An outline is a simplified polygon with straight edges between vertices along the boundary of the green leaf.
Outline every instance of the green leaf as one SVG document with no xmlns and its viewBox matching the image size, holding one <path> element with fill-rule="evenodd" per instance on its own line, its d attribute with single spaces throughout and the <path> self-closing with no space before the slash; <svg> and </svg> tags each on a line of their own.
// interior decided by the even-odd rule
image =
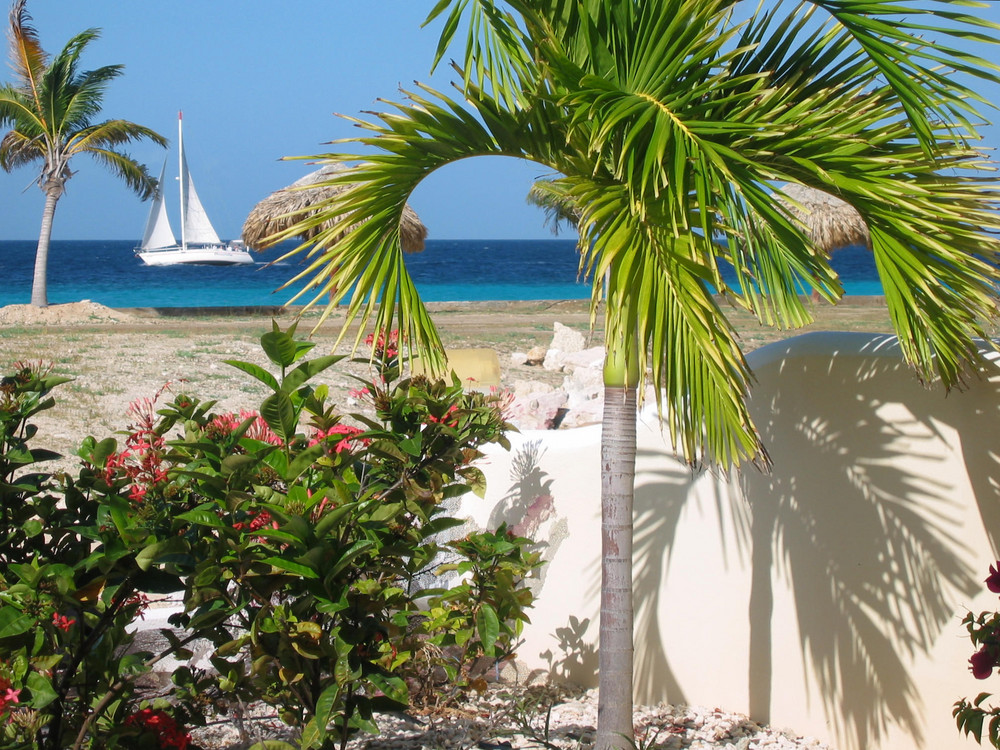
<svg viewBox="0 0 1000 750">
<path fill-rule="evenodd" d="M 263 560 L 263 562 L 281 570 L 300 576 L 304 578 L 315 579 L 320 576 L 314 570 L 305 565 L 276 556 L 272 556 Z"/>
<path fill-rule="evenodd" d="M 293 338 L 292 333 L 295 327 L 291 327 L 287 333 L 279 330 L 272 330 L 261 337 L 261 346 L 268 358 L 275 364 L 283 368 L 287 368 L 303 356 L 315 346 L 315 342 L 297 341 Z"/>
<path fill-rule="evenodd" d="M 316 702 L 316 718 L 325 731 L 325 727 L 329 724 L 341 694 L 341 689 L 335 684 L 329 686 L 323 690 Z"/>
<path fill-rule="evenodd" d="M 322 539 L 334 529 L 337 528 L 347 515 L 358 507 L 358 502 L 348 502 L 326 511 L 315 526 L 314 532 L 316 539 Z"/>
<path fill-rule="evenodd" d="M 166 557 L 188 552 L 189 548 L 187 543 L 182 537 L 173 537 L 150 545 L 141 549 L 135 558 L 136 565 L 145 572 L 156 563 Z"/>
<path fill-rule="evenodd" d="M 252 467 L 261 461 L 261 456 L 253 454 L 241 453 L 227 455 L 223 460 L 220 468 L 223 476 L 230 477 L 240 471 L 248 467 Z"/>
<path fill-rule="evenodd" d="M 484 473 L 477 467 L 470 466 L 460 469 L 459 473 L 467 483 L 477 497 L 481 498 L 485 498 L 486 494 L 486 479 Z"/>
<path fill-rule="evenodd" d="M 23 634 L 35 626 L 35 618 L 29 616 L 14 607 L 7 606 L 0 609 L 0 639 Z"/>
<path fill-rule="evenodd" d="M 304 383 L 319 373 L 345 358 L 345 355 L 328 355 L 303 362 L 286 375 L 280 387 L 287 393 L 295 390 Z"/>
<path fill-rule="evenodd" d="M 177 515 L 176 518 L 195 524 L 215 528 L 224 528 L 225 525 L 218 516 L 214 509 L 215 505 L 211 503 L 207 503 L 191 510 Z"/>
<path fill-rule="evenodd" d="M 495 651 L 495 643 L 499 636 L 499 619 L 495 610 L 488 602 L 482 602 L 476 615 L 476 628 L 486 656 L 493 656 Z"/>
<path fill-rule="evenodd" d="M 295 408 L 288 394 L 282 391 L 278 391 L 263 401 L 261 407 L 261 415 L 272 431 L 287 444 L 294 435 L 297 424 Z"/>
<path fill-rule="evenodd" d="M 233 360 L 224 360 L 224 363 L 243 371 L 260 381 L 276 392 L 280 389 L 277 379 L 271 373 L 257 365 L 241 361 Z"/>
<path fill-rule="evenodd" d="M 58 698 L 58 695 L 52 684 L 50 679 L 37 671 L 33 671 L 27 675 L 26 683 L 31 692 L 31 699 L 30 706 L 35 710 L 41 709 L 48 705 Z"/>
<path fill-rule="evenodd" d="M 399 448 L 409 455 L 416 457 L 421 456 L 422 446 L 422 439 L 420 433 L 412 437 L 397 441 Z"/>
<path fill-rule="evenodd" d="M 402 678 L 392 675 L 385 675 L 378 673 L 374 673 L 367 676 L 371 684 L 392 700 L 404 706 L 408 704 L 409 696 L 407 687 L 405 682 Z"/>
<path fill-rule="evenodd" d="M 313 717 L 302 729 L 300 740 L 300 746 L 301 750 L 310 750 L 321 747 L 326 736 L 326 726 L 319 721 L 318 717 Z"/>
</svg>

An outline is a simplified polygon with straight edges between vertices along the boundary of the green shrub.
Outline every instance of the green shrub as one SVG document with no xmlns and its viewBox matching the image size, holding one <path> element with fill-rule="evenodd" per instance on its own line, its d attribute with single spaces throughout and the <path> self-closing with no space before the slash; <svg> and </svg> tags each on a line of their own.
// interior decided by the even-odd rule
<svg viewBox="0 0 1000 750">
<path fill-rule="evenodd" d="M 47 392 L 59 382 L 33 367 L 4 382 L 12 407 L 5 406 L 3 476 L 6 577 L 0 581 L 0 692 L 0 709 L 9 738 L 40 747 L 85 746 L 99 734 L 106 747 L 126 747 L 170 724 L 159 746 L 183 745 L 184 723 L 197 723 L 209 697 L 264 701 L 276 707 L 285 722 L 300 729 L 300 748 L 333 748 L 357 730 L 378 732 L 373 716 L 380 709 L 408 705 L 407 679 L 431 649 L 452 693 L 480 683 L 479 660 L 498 660 L 511 655 L 532 596 L 522 582 L 539 563 L 526 550 L 530 540 L 512 537 L 503 529 L 445 542 L 442 535 L 462 522 L 446 514 L 445 503 L 470 491 L 484 493 L 484 479 L 475 462 L 484 443 L 505 443 L 504 396 L 464 392 L 458 380 L 401 379 L 394 336 L 378 338 L 373 355 L 376 376 L 355 394 L 371 404 L 370 415 L 347 418 L 337 411 L 326 386 L 311 382 L 341 357 L 304 358 L 313 345 L 275 327 L 260 342 L 277 375 L 251 362 L 229 362 L 271 389 L 258 413 L 226 414 L 188 394 L 159 395 L 132 404 L 125 440 L 87 438 L 79 453 L 85 464 L 74 482 L 22 471 L 44 455 L 27 449 L 30 416 L 53 403 Z M 134 683 L 156 657 L 128 652 L 128 626 L 142 605 L 140 593 L 180 591 L 184 606 L 169 637 L 176 657 L 196 638 L 212 643 L 211 672 L 178 671 L 171 705 L 142 703 Z M 434 572 L 459 576 L 451 589 L 425 586 Z"/>
</svg>

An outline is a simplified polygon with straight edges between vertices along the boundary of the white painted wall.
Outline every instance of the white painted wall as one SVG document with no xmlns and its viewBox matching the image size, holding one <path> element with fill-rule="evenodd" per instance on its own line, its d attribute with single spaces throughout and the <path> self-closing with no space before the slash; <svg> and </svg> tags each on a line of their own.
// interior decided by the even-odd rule
<svg viewBox="0 0 1000 750">
<path fill-rule="evenodd" d="M 966 666 L 973 649 L 960 622 L 967 610 L 996 609 L 1000 601 L 983 586 L 1000 531 L 1000 369 L 957 393 L 921 386 L 903 362 L 892 336 L 816 332 L 754 351 L 749 359 L 757 378 L 750 405 L 774 463 L 770 475 L 747 469 L 732 478 L 692 472 L 674 457 L 650 410 L 639 418 L 635 519 L 636 697 L 641 703 L 670 702 L 722 707 L 817 737 L 845 750 L 976 747 L 959 736 L 950 713 L 955 699 L 1000 687 L 1000 677 L 984 682 L 973 679 Z M 511 453 L 492 449 L 486 463 L 488 499 L 467 501 L 463 510 L 480 525 L 495 527 L 503 519 L 526 535 L 546 542 L 548 564 L 536 586 L 537 600 L 519 657 L 523 667 L 589 685 L 596 684 L 600 557 L 600 426 L 513 435 Z"/>
</svg>

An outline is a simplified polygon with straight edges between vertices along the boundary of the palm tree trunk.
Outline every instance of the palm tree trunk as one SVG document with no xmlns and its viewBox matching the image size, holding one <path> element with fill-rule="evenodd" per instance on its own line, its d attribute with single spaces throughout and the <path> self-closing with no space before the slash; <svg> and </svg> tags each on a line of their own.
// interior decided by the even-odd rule
<svg viewBox="0 0 1000 750">
<path fill-rule="evenodd" d="M 602 482 L 602 575 L 600 620 L 598 729 L 595 745 L 596 750 L 631 747 L 634 740 L 632 720 L 633 706 L 633 617 L 632 584 L 633 508 L 636 446 L 637 380 L 633 367 L 621 366 L 625 357 L 620 358 L 616 369 L 610 361 L 613 357 L 609 350 L 609 363 L 605 368 L 605 402 L 603 418 L 601 458 Z"/>
<path fill-rule="evenodd" d="M 41 307 L 47 307 L 47 273 L 48 257 L 53 221 L 56 205 L 62 192 L 61 188 L 47 188 L 40 233 L 36 253 L 30 305 Z"/>
</svg>

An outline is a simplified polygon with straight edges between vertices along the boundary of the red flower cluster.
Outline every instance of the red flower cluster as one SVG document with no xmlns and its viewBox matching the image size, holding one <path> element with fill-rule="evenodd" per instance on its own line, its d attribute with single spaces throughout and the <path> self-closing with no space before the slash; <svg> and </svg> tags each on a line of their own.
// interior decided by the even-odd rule
<svg viewBox="0 0 1000 750">
<path fill-rule="evenodd" d="M 366 345 L 370 346 L 374 345 L 375 358 L 386 360 L 398 356 L 398 330 L 393 329 L 387 336 L 384 331 L 378 332 L 377 342 L 374 334 L 369 334 L 365 341 Z"/>
<path fill-rule="evenodd" d="M 75 623 L 75 619 L 55 613 L 52 615 L 53 625 L 58 629 L 68 632 Z"/>
<path fill-rule="evenodd" d="M 8 679 L 0 677 L 0 717 L 9 711 L 11 706 L 19 703 L 19 698 L 20 690 L 13 690 L 11 684 Z"/>
<path fill-rule="evenodd" d="M 281 445 L 282 441 L 271 429 L 261 415 L 255 411 L 241 410 L 239 414 L 233 413 L 216 415 L 206 428 L 210 435 L 227 436 L 233 432 L 247 419 L 253 417 L 254 421 L 245 433 L 245 437 L 274 445 Z"/>
<path fill-rule="evenodd" d="M 159 748 L 178 750 L 186 750 L 191 740 L 190 735 L 184 731 L 174 718 L 164 711 L 157 709 L 143 709 L 138 712 L 129 716 L 125 721 L 125 726 L 136 726 L 157 736 Z"/>
<path fill-rule="evenodd" d="M 338 454 L 345 450 L 350 451 L 354 446 L 355 439 L 364 431 L 360 428 L 348 425 L 337 424 L 326 430 L 317 430 L 308 442 L 307 447 L 310 447 L 330 439 L 334 439 L 341 438 L 334 444 L 334 451 Z M 362 441 L 362 445 L 367 445 L 369 441 Z"/>
<path fill-rule="evenodd" d="M 274 521 L 267 510 L 264 510 L 254 514 L 248 523 L 238 522 L 233 524 L 233 528 L 237 530 L 258 531 L 264 528 L 271 528 L 275 529 L 279 528 L 279 524 Z"/>
<path fill-rule="evenodd" d="M 155 405 L 158 395 L 152 399 L 146 398 L 138 399 L 130 404 L 128 411 L 137 420 L 130 427 L 131 432 L 126 439 L 126 448 L 120 452 L 111 454 L 105 463 L 105 480 L 110 484 L 118 473 L 122 471 L 131 482 L 129 497 L 135 503 L 142 502 L 150 488 L 166 483 L 167 479 L 166 470 L 163 466 L 163 449 L 165 442 L 164 437 L 156 433 L 154 428 L 156 420 Z"/>
<path fill-rule="evenodd" d="M 440 417 L 436 417 L 432 415 L 428 415 L 426 421 L 428 423 L 435 423 L 440 424 L 454 428 L 458 426 L 458 418 L 450 419 L 448 418 L 458 409 L 457 405 L 452 404 L 444 415 Z"/>
</svg>

